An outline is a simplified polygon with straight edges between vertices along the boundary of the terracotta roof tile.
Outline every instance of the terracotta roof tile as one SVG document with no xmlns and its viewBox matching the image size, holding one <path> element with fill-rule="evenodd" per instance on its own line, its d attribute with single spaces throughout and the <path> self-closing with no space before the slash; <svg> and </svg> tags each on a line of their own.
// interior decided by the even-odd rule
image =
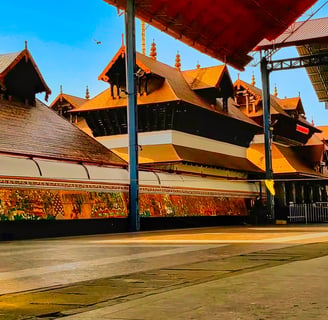
<svg viewBox="0 0 328 320">
<path fill-rule="evenodd" d="M 5 132 L 0 139 L 0 152 L 17 154 L 47 158 L 88 162 L 97 163 L 125 165 L 126 163 L 102 145 L 72 124 L 61 117 L 41 102 L 37 101 L 36 106 L 26 106 L 18 104 L 9 103 L 2 100 L 0 103 L 0 131 Z"/>
<path fill-rule="evenodd" d="M 12 64 L 19 55 L 22 52 L 14 52 L 16 53 L 0 54 L 0 75 Z"/>
</svg>

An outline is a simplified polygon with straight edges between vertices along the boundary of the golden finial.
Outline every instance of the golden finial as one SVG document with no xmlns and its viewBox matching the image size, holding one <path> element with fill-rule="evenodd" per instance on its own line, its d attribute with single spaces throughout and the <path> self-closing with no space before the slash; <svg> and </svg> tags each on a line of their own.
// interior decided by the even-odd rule
<svg viewBox="0 0 328 320">
<path fill-rule="evenodd" d="M 88 86 L 86 86 L 86 90 L 85 99 L 88 100 L 89 100 L 90 97 L 89 92 Z"/>
<path fill-rule="evenodd" d="M 154 39 L 153 40 L 153 41 L 151 45 L 150 53 L 150 57 L 155 60 L 157 59 L 157 52 L 156 45 Z"/>
<path fill-rule="evenodd" d="M 180 55 L 178 50 L 177 52 L 175 62 L 175 66 L 178 71 L 182 70 L 181 69 L 181 60 Z"/>
<path fill-rule="evenodd" d="M 274 92 L 273 94 L 276 98 L 278 95 L 278 93 L 276 84 L 275 83 Z"/>
<path fill-rule="evenodd" d="M 27 43 L 28 43 L 25 39 L 25 50 L 29 49 L 28 48 Z"/>
<path fill-rule="evenodd" d="M 255 81 L 255 77 L 254 72 L 253 72 L 251 80 L 251 85 L 254 86 L 256 82 Z"/>
<path fill-rule="evenodd" d="M 145 22 L 143 21 L 141 21 L 141 42 L 142 50 L 142 54 L 146 55 L 146 46 L 145 31 Z"/>
<path fill-rule="evenodd" d="M 199 61 L 197 61 L 197 63 L 196 68 L 199 69 L 200 67 Z"/>
<path fill-rule="evenodd" d="M 240 80 L 240 73 L 238 73 L 237 76 L 238 78 L 236 79 Z"/>
<path fill-rule="evenodd" d="M 121 37 L 122 35 L 122 46 L 124 46 L 124 33 L 122 33 Z"/>
</svg>

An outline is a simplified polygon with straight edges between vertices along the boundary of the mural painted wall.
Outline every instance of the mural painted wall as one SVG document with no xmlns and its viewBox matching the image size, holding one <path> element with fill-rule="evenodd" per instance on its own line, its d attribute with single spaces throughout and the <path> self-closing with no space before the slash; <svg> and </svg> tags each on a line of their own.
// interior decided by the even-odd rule
<svg viewBox="0 0 328 320">
<path fill-rule="evenodd" d="M 110 192 L 100 192 L 65 190 L 29 189 L 20 189 L 2 188 L 0 191 L 0 220 L 26 220 L 55 219 L 59 220 L 66 219 L 114 218 L 123 218 L 128 216 L 128 193 L 116 191 Z M 244 199 L 240 198 L 193 195 L 182 195 L 149 193 L 140 193 L 139 208 L 140 206 L 140 215 L 144 217 L 167 217 L 233 215 L 247 215 L 247 211 Z"/>
<path fill-rule="evenodd" d="M 143 216 L 158 217 L 205 216 L 228 215 L 247 215 L 247 210 L 245 200 L 241 198 L 218 197 L 208 196 L 182 195 L 154 194 L 141 194 L 139 202 L 140 211 Z"/>
<path fill-rule="evenodd" d="M 75 191 L 47 190 L 27 189 L 0 189 L 0 220 L 16 220 L 61 219 L 83 219 L 90 218 L 127 217 L 127 211 L 126 198 L 122 192 L 105 193 L 101 192 Z"/>
</svg>

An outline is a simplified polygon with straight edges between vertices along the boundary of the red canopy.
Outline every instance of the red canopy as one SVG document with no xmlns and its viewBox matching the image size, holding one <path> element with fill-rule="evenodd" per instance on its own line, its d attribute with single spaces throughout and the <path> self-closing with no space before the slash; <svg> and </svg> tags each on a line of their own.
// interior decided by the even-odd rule
<svg viewBox="0 0 328 320">
<path fill-rule="evenodd" d="M 190 0 L 135 0 L 135 11 L 137 17 L 206 54 L 225 62 L 238 69 L 242 70 L 252 59 L 248 54 L 261 40 L 265 38 L 272 40 L 280 34 L 317 0 Z M 104 1 L 121 9 L 125 9 L 127 0 L 104 0 Z"/>
</svg>

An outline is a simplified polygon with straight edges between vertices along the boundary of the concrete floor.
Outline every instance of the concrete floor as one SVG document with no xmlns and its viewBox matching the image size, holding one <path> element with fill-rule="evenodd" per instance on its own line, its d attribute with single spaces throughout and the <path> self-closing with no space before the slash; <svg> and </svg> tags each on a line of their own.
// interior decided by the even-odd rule
<svg viewBox="0 0 328 320">
<path fill-rule="evenodd" d="M 328 225 L 307 226 L 238 227 L 224 227 L 118 234 L 8 242 L 0 242 L 0 319 L 10 320 L 29 319 L 65 319 L 69 320 L 90 319 L 134 320 L 167 319 L 198 319 L 255 320 L 274 319 L 327 319 L 328 311 L 328 242 Z"/>
</svg>

